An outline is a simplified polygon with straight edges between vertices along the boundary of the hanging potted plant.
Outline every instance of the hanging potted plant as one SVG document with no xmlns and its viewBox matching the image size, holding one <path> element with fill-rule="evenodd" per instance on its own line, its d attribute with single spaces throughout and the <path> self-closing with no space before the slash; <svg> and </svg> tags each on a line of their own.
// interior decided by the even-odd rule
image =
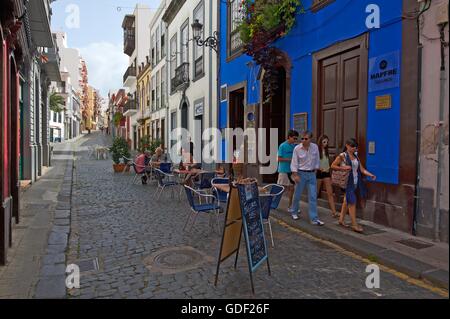
<svg viewBox="0 0 450 319">
<path fill-rule="evenodd" d="M 241 6 L 241 11 L 243 18 L 239 23 L 240 38 L 244 45 L 244 49 L 247 54 L 253 58 L 255 62 L 265 70 L 264 83 L 264 88 L 267 99 L 265 102 L 269 102 L 274 95 L 278 85 L 278 64 L 281 57 L 278 50 L 272 46 L 273 42 L 289 33 L 295 23 L 297 14 L 305 12 L 301 5 L 301 0 L 261 0 L 257 1 L 251 0 L 243 0 Z"/>
<path fill-rule="evenodd" d="M 112 156 L 114 173 L 115 172 L 123 172 L 125 168 L 128 172 L 129 166 L 123 161 L 123 157 L 125 157 L 129 158 L 130 154 L 128 144 L 126 140 L 124 138 L 120 137 L 116 137 L 113 142 L 112 146 L 110 148 L 110 152 Z"/>
</svg>

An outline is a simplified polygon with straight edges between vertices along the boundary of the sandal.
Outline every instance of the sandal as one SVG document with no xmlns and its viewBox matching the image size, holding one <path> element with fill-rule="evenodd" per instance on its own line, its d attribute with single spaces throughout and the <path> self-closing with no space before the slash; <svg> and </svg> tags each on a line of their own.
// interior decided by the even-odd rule
<svg viewBox="0 0 450 319">
<path fill-rule="evenodd" d="M 353 225 L 355 226 L 351 226 L 351 228 L 354 232 L 359 233 L 363 233 L 363 229 L 362 227 L 358 225 Z"/>
<path fill-rule="evenodd" d="M 346 225 L 345 222 L 343 222 L 339 221 L 338 224 L 343 227 L 345 228 L 349 228 L 350 227 L 347 223 Z"/>
<path fill-rule="evenodd" d="M 331 216 L 333 218 L 337 218 L 341 215 L 338 213 L 332 213 Z"/>
</svg>

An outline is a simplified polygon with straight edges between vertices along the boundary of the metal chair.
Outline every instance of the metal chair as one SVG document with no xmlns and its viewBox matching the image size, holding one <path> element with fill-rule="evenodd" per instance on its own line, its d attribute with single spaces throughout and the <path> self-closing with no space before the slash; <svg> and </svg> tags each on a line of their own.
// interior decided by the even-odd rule
<svg viewBox="0 0 450 319">
<path fill-rule="evenodd" d="M 215 184 L 218 185 L 228 185 L 229 183 L 229 179 L 227 178 L 214 178 L 211 180 L 212 188 L 212 194 L 218 199 L 219 203 L 224 203 L 226 204 L 228 200 L 228 193 L 218 189 L 214 186 Z"/>
<path fill-rule="evenodd" d="M 158 182 L 158 187 L 154 195 L 154 197 L 158 196 L 158 200 L 159 199 L 161 195 L 166 188 L 166 187 L 171 188 L 172 192 L 172 197 L 174 197 L 174 187 L 178 186 L 180 184 L 174 180 L 175 176 L 171 174 L 166 173 L 157 168 L 153 168 L 153 173 Z"/>
<path fill-rule="evenodd" d="M 162 172 L 169 174 L 172 172 L 172 163 L 166 162 L 161 162 L 159 168 Z"/>
<path fill-rule="evenodd" d="M 277 209 L 282 198 L 282 196 L 285 190 L 285 187 L 281 185 L 275 184 L 270 184 L 263 187 L 263 190 L 269 190 L 270 194 L 275 196 L 274 197 L 272 200 L 271 207 L 271 209 Z"/>
<path fill-rule="evenodd" d="M 211 190 L 212 186 L 212 179 L 216 178 L 215 177 L 215 172 L 206 172 L 200 174 L 200 181 L 196 183 L 197 182 L 194 182 L 194 186 L 197 191 L 203 192 L 207 192 Z"/>
<path fill-rule="evenodd" d="M 135 173 L 135 175 L 134 175 L 131 183 L 134 184 L 135 184 L 136 180 L 138 180 L 139 176 L 141 178 L 144 176 L 146 176 L 146 167 L 141 165 L 136 164 L 134 161 L 133 161 L 131 165 L 132 166 Z"/>
<path fill-rule="evenodd" d="M 214 213 L 216 216 L 216 224 L 218 232 L 220 235 L 219 217 L 220 207 L 218 204 L 217 198 L 215 196 L 202 193 L 186 185 L 184 185 L 185 192 L 191 209 L 191 213 L 189 215 L 183 228 L 185 230 L 192 216 L 194 216 L 190 229 L 191 231 L 195 223 L 197 217 L 199 213 L 209 214 L 210 216 L 209 224 L 212 229 L 213 225 L 212 218 Z M 200 203 L 196 203 L 195 197 L 198 197 Z M 204 204 L 201 203 L 201 199 L 205 200 Z"/>
<path fill-rule="evenodd" d="M 285 189 L 283 186 L 276 184 L 271 184 L 264 187 L 263 190 L 268 190 L 270 189 L 269 193 L 261 193 L 260 196 L 261 213 L 263 224 L 267 224 L 269 226 L 269 230 L 271 239 L 272 247 L 274 247 L 274 243 L 272 230 L 270 218 L 270 211 L 277 208 L 280 202 Z"/>
</svg>

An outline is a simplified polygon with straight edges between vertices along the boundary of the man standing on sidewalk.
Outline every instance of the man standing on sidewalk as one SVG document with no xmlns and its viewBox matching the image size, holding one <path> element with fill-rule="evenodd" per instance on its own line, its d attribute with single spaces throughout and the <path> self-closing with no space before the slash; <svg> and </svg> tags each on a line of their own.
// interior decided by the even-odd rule
<svg viewBox="0 0 450 319">
<path fill-rule="evenodd" d="M 292 206 L 295 182 L 291 179 L 291 164 L 293 152 L 296 146 L 298 140 L 299 134 L 296 130 L 290 130 L 288 133 L 287 140 L 279 146 L 278 155 L 278 163 L 279 161 L 278 170 L 278 180 L 277 184 L 284 186 L 287 190 L 289 201 L 289 208 L 293 207 Z"/>
<path fill-rule="evenodd" d="M 317 189 L 316 172 L 320 167 L 320 158 L 318 146 L 311 142 L 312 136 L 312 132 L 307 131 L 302 134 L 301 142 L 294 150 L 291 166 L 292 176 L 296 184 L 293 206 L 289 211 L 295 221 L 299 218 L 297 213 L 302 193 L 306 186 L 308 190 L 309 216 L 312 224 L 320 226 L 325 224 L 319 220 L 317 212 Z"/>
</svg>

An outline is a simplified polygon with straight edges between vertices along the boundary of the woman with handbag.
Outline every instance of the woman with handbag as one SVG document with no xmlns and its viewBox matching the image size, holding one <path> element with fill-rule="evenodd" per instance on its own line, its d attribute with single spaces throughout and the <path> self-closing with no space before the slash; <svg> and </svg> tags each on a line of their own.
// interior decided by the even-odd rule
<svg viewBox="0 0 450 319">
<path fill-rule="evenodd" d="M 376 176 L 365 169 L 361 163 L 356 153 L 358 145 L 355 139 L 350 139 L 346 141 L 346 145 L 343 153 L 342 153 L 336 158 L 331 167 L 337 173 L 333 175 L 333 183 L 339 183 L 343 186 L 345 186 L 345 195 L 339 220 L 339 224 L 345 227 L 347 227 L 344 222 L 345 216 L 348 208 L 352 223 L 351 227 L 353 231 L 360 233 L 364 232 L 363 231 L 362 227 L 356 223 L 356 208 L 357 198 L 358 194 L 362 198 L 366 198 L 367 194 L 367 190 L 363 180 L 363 176 L 367 176 L 376 181 Z M 345 178 L 347 179 L 346 185 L 341 184 Z M 339 177 L 341 181 L 336 181 Z"/>
<path fill-rule="evenodd" d="M 323 183 L 327 193 L 329 205 L 332 212 L 332 217 L 336 218 L 339 216 L 336 211 L 333 191 L 331 179 L 330 166 L 330 159 L 328 146 L 329 140 L 328 136 L 323 135 L 319 138 L 318 145 L 320 157 L 320 167 L 316 174 L 317 182 L 317 194 L 319 195 Z"/>
</svg>

